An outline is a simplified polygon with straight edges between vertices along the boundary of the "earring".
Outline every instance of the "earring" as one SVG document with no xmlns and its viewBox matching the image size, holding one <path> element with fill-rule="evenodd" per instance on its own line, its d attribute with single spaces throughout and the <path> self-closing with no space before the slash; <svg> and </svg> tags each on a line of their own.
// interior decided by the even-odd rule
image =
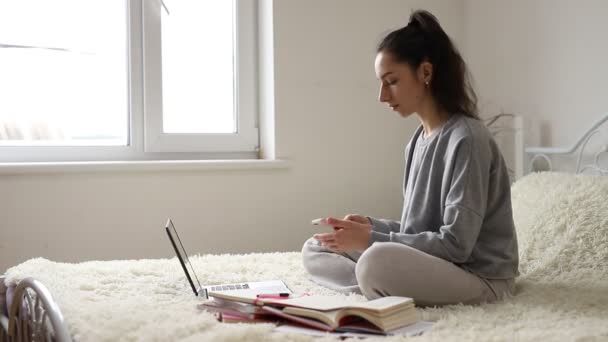
<svg viewBox="0 0 608 342">
<path fill-rule="evenodd" d="M 427 81 L 429 80 L 425 81 L 425 84 L 428 88 L 429 84 L 429 81 Z"/>
</svg>

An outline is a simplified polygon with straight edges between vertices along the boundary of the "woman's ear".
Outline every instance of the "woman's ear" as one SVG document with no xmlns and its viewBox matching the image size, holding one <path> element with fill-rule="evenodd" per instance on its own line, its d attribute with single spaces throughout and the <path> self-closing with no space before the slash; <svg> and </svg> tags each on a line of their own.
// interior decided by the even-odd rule
<svg viewBox="0 0 608 342">
<path fill-rule="evenodd" d="M 428 86 L 432 80 L 433 76 L 433 66 L 430 62 L 426 61 L 425 61 L 420 64 L 420 65 L 418 69 L 418 79 L 423 83 Z"/>
</svg>

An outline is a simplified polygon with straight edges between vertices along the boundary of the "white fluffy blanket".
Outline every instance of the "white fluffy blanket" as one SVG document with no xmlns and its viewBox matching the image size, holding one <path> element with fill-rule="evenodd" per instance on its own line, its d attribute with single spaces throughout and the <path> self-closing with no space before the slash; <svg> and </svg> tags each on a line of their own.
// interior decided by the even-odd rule
<svg viewBox="0 0 608 342">
<path fill-rule="evenodd" d="M 530 175 L 515 183 L 512 189 L 514 213 L 519 236 L 522 274 L 518 279 L 516 296 L 499 303 L 476 306 L 455 306 L 420 310 L 423 318 L 437 321 L 432 330 L 415 339 L 419 341 L 463 340 L 468 341 L 541 341 L 608 340 L 608 178 L 547 173 Z M 62 310 L 74 338 L 79 341 L 161 341 L 174 340 L 197 341 L 310 341 L 313 337 L 274 333 L 271 325 L 219 324 L 211 315 L 197 310 L 196 301 L 186 283 L 176 259 L 124 261 L 90 262 L 75 264 L 57 263 L 37 258 L 7 270 L 7 284 L 13 284 L 24 277 L 33 276 L 47 285 Z M 239 255 L 205 255 L 192 257 L 192 262 L 202 281 L 208 283 L 231 282 L 259 279 L 283 279 L 295 291 L 340 295 L 320 287 L 309 281 L 301 265 L 299 252 Z M 405 340 L 405 337 L 377 338 L 369 340 Z M 320 340 L 334 340 L 327 336 Z"/>
</svg>

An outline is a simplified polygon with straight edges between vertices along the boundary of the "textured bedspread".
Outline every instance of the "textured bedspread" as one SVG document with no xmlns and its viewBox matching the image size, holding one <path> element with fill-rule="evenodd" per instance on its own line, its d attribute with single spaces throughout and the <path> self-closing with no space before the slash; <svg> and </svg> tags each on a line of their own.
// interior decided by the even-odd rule
<svg viewBox="0 0 608 342">
<path fill-rule="evenodd" d="M 456 306 L 420 310 L 423 318 L 437 321 L 433 329 L 415 341 L 471 340 L 514 341 L 608 340 L 608 178 L 553 174 L 531 174 L 513 185 L 513 201 L 515 221 L 519 236 L 522 274 L 518 279 L 516 296 L 500 303 L 477 306 Z M 91 262 L 76 264 L 57 263 L 39 258 L 30 260 L 8 270 L 6 282 L 10 285 L 27 276 L 34 276 L 48 287 L 62 310 L 72 335 L 78 341 L 156 340 L 219 341 L 309 341 L 312 337 L 274 333 L 271 325 L 230 325 L 217 323 L 212 316 L 196 309 L 197 301 L 184 280 L 183 273 L 176 259 Z M 282 278 L 296 292 L 307 291 L 319 294 L 336 294 L 309 281 L 301 265 L 299 252 L 239 255 L 205 255 L 192 257 L 193 266 L 204 282 L 213 283 Z M 397 341 L 407 339 L 402 337 L 368 339 Z"/>
</svg>

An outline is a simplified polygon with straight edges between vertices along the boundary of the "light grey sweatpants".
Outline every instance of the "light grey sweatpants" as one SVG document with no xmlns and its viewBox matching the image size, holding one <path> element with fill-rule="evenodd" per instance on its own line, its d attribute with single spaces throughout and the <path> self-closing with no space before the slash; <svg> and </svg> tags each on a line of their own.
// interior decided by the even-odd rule
<svg viewBox="0 0 608 342">
<path fill-rule="evenodd" d="M 410 297 L 420 306 L 437 306 L 462 303 L 467 304 L 478 304 L 484 302 L 492 302 L 513 294 L 514 288 L 514 279 L 494 280 L 481 278 L 447 261 L 402 244 L 391 242 L 376 242 L 362 253 L 336 253 L 324 247 L 312 237 L 304 245 L 302 251 L 304 268 L 311 274 L 313 281 L 321 285 L 343 293 L 354 292 L 361 293 L 369 299 L 392 295 Z"/>
</svg>

